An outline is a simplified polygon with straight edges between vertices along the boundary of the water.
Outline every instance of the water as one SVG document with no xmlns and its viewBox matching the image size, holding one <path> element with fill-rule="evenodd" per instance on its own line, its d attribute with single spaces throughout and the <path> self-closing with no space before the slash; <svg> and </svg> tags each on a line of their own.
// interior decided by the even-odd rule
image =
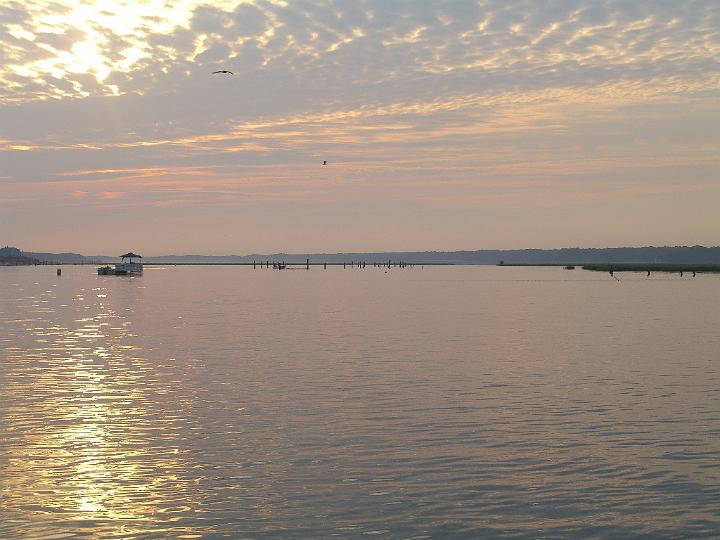
<svg viewBox="0 0 720 540">
<path fill-rule="evenodd" d="M 697 538 L 720 537 L 720 276 L 621 275 L 619 283 L 605 274 L 555 268 L 431 267 L 404 270 L 352 269 L 273 271 L 239 267 L 148 267 L 140 278 L 97 276 L 93 267 L 64 267 L 60 278 L 53 267 L 0 268 L 0 538 L 556 538 L 599 537 Z"/>
</svg>

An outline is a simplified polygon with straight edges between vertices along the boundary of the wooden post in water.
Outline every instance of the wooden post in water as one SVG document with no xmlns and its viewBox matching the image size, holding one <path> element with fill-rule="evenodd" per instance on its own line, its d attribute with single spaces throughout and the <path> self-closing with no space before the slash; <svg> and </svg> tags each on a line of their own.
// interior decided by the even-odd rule
<svg viewBox="0 0 720 540">
<path fill-rule="evenodd" d="M 253 269 L 256 269 L 256 262 L 254 259 L 253 264 Z"/>
<path fill-rule="evenodd" d="M 309 258 L 307 258 L 306 261 L 306 269 L 308 270 L 310 269 L 309 262 Z"/>
<path fill-rule="evenodd" d="M 58 268 L 56 274 L 57 276 L 61 276 L 61 270 L 62 269 Z"/>
<path fill-rule="evenodd" d="M 327 267 L 327 263 L 324 263 L 324 268 L 326 271 Z"/>
<path fill-rule="evenodd" d="M 343 263 L 343 268 L 346 269 L 346 263 Z"/>
</svg>

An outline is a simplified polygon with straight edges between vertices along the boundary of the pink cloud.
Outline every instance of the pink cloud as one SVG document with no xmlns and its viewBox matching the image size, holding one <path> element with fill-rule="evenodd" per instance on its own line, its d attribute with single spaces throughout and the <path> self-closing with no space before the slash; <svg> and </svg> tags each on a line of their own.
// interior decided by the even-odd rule
<svg viewBox="0 0 720 540">
<path fill-rule="evenodd" d="M 99 198 L 106 200 L 117 199 L 122 198 L 126 196 L 126 193 L 122 192 L 112 191 L 104 191 L 99 194 Z"/>
</svg>

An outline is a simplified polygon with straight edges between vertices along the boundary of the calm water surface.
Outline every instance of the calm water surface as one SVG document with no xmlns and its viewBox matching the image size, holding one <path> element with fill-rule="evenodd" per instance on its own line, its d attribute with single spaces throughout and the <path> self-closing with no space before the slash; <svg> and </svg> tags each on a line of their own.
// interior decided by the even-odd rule
<svg viewBox="0 0 720 540">
<path fill-rule="evenodd" d="M 96 276 L 94 267 L 66 267 L 58 278 L 53 267 L 0 268 L 0 538 L 572 538 L 577 537 L 718 538 L 720 527 L 720 276 L 621 275 L 619 283 L 605 274 L 549 268 L 448 267 L 404 270 L 338 269 L 281 272 L 240 267 L 148 267 L 141 278 Z"/>
</svg>

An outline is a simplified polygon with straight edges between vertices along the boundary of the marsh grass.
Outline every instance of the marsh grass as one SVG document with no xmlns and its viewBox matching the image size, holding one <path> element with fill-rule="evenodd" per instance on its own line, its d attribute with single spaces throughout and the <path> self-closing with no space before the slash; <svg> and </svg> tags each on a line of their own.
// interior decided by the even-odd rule
<svg viewBox="0 0 720 540">
<path fill-rule="evenodd" d="M 674 273 L 685 272 L 708 273 L 715 273 L 720 272 L 720 264 L 675 264 L 653 263 L 603 263 L 601 264 L 587 264 L 582 266 L 583 270 L 599 271 L 610 272 L 608 271 L 621 272 L 667 272 Z"/>
</svg>

